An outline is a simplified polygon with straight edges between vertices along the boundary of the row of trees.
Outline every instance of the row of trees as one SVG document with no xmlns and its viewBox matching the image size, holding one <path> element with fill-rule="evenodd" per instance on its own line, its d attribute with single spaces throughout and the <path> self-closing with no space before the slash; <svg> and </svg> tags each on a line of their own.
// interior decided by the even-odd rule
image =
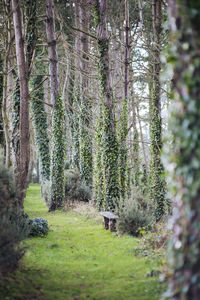
<svg viewBox="0 0 200 300">
<path fill-rule="evenodd" d="M 169 144 L 173 145 L 174 154 L 171 160 L 175 185 L 173 190 L 176 201 L 175 208 L 173 250 L 177 262 L 170 297 L 174 299 L 198 299 L 199 289 L 199 272 L 197 267 L 199 258 L 199 240 L 198 236 L 199 222 L 199 183 L 198 115 L 199 57 L 199 3 L 193 1 L 157 0 L 136 1 L 108 0 L 59 0 L 55 3 L 51 0 L 46 0 L 46 9 L 43 0 L 2 0 L 0 19 L 1 48 L 0 67 L 0 102 L 2 113 L 0 125 L 0 142 L 5 150 L 6 163 L 8 167 L 12 165 L 18 186 L 23 190 L 22 207 L 31 170 L 37 168 L 37 159 L 39 163 L 40 180 L 42 187 L 49 183 L 51 187 L 49 210 L 54 210 L 62 206 L 64 195 L 64 170 L 66 165 L 79 170 L 82 179 L 93 191 L 93 196 L 99 209 L 115 210 L 126 199 L 134 196 L 135 189 L 139 189 L 155 206 L 154 216 L 158 222 L 166 212 L 170 202 L 166 200 L 166 180 L 161 160 L 162 140 L 162 132 L 168 131 L 166 107 L 170 104 L 170 93 L 174 89 L 176 101 L 173 114 Z M 164 74 L 161 82 L 161 71 L 166 68 L 168 62 L 172 65 Z M 172 33 L 172 47 L 168 47 L 169 29 Z M 166 24 L 168 8 L 171 30 Z M 168 52 L 164 57 L 163 51 Z"/>
<path fill-rule="evenodd" d="M 119 1 L 120 11 L 116 10 L 116 1 L 109 1 L 84 1 L 58 1 L 54 9 L 53 3 L 46 3 L 46 36 L 44 32 L 44 17 L 38 14 L 38 5 L 45 11 L 44 3 L 37 1 L 12 2 L 5 0 L 2 4 L 2 18 L 6 18 L 2 32 L 3 36 L 2 61 L 4 72 L 3 120 L 5 137 L 7 166 L 12 163 L 21 188 L 26 189 L 29 170 L 35 163 L 35 148 L 31 143 L 31 157 L 29 162 L 29 124 L 34 127 L 34 137 L 40 164 L 40 182 L 51 180 L 51 198 L 50 211 L 61 206 L 64 194 L 64 165 L 67 158 L 72 168 L 78 168 L 82 178 L 92 190 L 99 207 L 114 210 L 131 192 L 131 186 L 140 186 L 142 168 L 148 170 L 150 187 L 149 192 L 150 198 L 157 204 L 156 217 L 159 221 L 165 210 L 165 182 L 161 177 L 163 169 L 160 159 L 160 153 L 162 146 L 161 127 L 161 89 L 159 78 L 161 63 L 158 57 L 164 43 L 162 28 L 162 13 L 165 9 L 161 1 L 145 1 L 142 5 L 140 0 L 133 3 Z M 32 120 L 30 124 L 28 113 L 29 93 Z M 148 37 L 147 32 L 152 27 L 154 32 Z M 48 48 L 49 72 L 46 66 Z M 6 110 L 10 105 L 12 109 L 10 114 Z M 51 90 L 51 100 L 48 91 L 48 85 Z M 151 150 L 146 146 L 151 143 Z M 147 129 L 150 123 L 150 133 Z M 48 135 L 52 140 L 50 145 Z M 145 112 L 149 109 L 150 113 Z"/>
</svg>

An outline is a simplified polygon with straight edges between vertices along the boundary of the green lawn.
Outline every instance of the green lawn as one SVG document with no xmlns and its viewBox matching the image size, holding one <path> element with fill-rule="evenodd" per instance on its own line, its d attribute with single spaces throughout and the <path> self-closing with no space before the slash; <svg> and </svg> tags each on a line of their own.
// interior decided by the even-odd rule
<svg viewBox="0 0 200 300">
<path fill-rule="evenodd" d="M 150 262 L 142 258 L 135 257 L 133 253 L 133 249 L 138 243 L 137 239 L 126 236 L 120 237 L 103 229 L 101 225 L 95 220 L 89 219 L 74 212 L 67 212 L 58 211 L 48 214 L 47 209 L 40 196 L 40 185 L 33 184 L 28 188 L 27 198 L 25 202 L 25 211 L 29 214 L 30 218 L 39 217 L 47 219 L 51 230 L 46 238 L 29 238 L 25 243 L 28 248 L 19 269 L 0 290 L 0 300 L 26 300 L 30 299 L 47 300 L 89 299 L 120 300 L 126 299 L 137 300 L 155 300 L 160 298 L 164 288 L 157 277 L 148 277 L 147 274 L 156 267 L 156 262 Z"/>
</svg>

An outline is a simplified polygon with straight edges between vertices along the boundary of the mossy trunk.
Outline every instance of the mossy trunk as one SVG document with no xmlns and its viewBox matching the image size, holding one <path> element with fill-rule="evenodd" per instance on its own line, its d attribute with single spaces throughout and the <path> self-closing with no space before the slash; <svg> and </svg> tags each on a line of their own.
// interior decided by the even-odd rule
<svg viewBox="0 0 200 300">
<path fill-rule="evenodd" d="M 81 32 L 81 48 L 82 52 L 81 63 L 81 90 L 80 123 L 80 173 L 82 178 L 86 181 L 87 185 L 91 187 L 92 185 L 93 162 L 92 155 L 92 135 L 90 130 L 92 117 L 92 102 L 89 96 L 89 77 L 88 79 L 89 71 L 89 59 L 88 55 L 89 51 L 89 37 L 85 34 Z M 85 4 L 85 1 L 81 0 L 80 3 L 80 21 L 81 29 L 85 32 L 89 32 L 89 13 L 88 8 Z"/>
<path fill-rule="evenodd" d="M 99 108 L 98 120 L 96 125 L 95 146 L 94 161 L 93 186 L 94 198 L 96 201 L 97 207 L 99 211 L 103 209 L 104 208 L 105 198 L 105 170 L 103 162 L 103 147 L 102 143 L 103 125 L 103 120 L 102 103 L 100 103 Z"/>
<path fill-rule="evenodd" d="M 33 96 L 31 100 L 31 110 L 33 118 L 34 129 L 35 135 L 35 141 L 38 153 L 40 164 L 40 180 L 42 184 L 47 180 L 50 180 L 50 159 L 49 138 L 47 120 L 47 116 L 45 110 L 43 100 L 44 102 L 44 88 L 42 83 L 44 79 L 43 75 L 38 75 L 33 77 L 32 82 L 33 89 L 35 89 Z M 41 62 L 36 65 L 36 69 L 38 73 L 44 73 L 44 68 Z"/>
<path fill-rule="evenodd" d="M 97 24 L 97 41 L 99 53 L 99 74 L 101 91 L 103 103 L 102 107 L 103 115 L 103 128 L 102 137 L 103 157 L 103 161 L 105 176 L 105 202 L 104 207 L 108 210 L 114 210 L 118 204 L 119 200 L 119 175 L 118 162 L 119 146 L 117 140 L 116 134 L 115 113 L 115 109 L 113 95 L 111 85 L 110 77 L 109 50 L 109 41 L 106 26 L 107 26 L 106 19 L 106 0 L 96 0 L 94 7 L 96 26 Z"/>
<path fill-rule="evenodd" d="M 52 103 L 53 107 L 52 124 L 52 135 L 51 170 L 51 194 L 50 205 L 49 210 L 52 211 L 62 206 L 64 195 L 64 171 L 65 155 L 64 132 L 64 110 L 63 101 L 60 94 L 60 87 L 58 73 L 58 59 L 56 38 L 55 34 L 55 30 L 54 11 L 53 0 L 46 0 L 46 13 L 47 17 L 46 24 L 46 30 L 48 47 L 49 61 L 50 70 L 51 98 Z"/>
<path fill-rule="evenodd" d="M 162 0 L 153 0 L 152 3 L 153 29 L 153 35 L 152 52 L 150 64 L 153 64 L 150 68 L 152 72 L 151 76 L 149 89 L 150 91 L 150 129 L 151 151 L 150 174 L 150 196 L 151 200 L 155 202 L 156 206 L 155 215 L 157 222 L 161 219 L 165 212 L 165 193 L 166 187 L 164 175 L 164 169 L 161 160 L 162 138 L 162 131 L 161 108 L 161 92 L 160 79 L 161 63 L 160 59 L 161 49 L 162 18 Z"/>
<path fill-rule="evenodd" d="M 173 62 L 174 74 L 173 78 L 174 100 L 171 119 L 169 127 L 173 135 L 173 150 L 170 151 L 170 162 L 173 168 L 172 178 L 173 186 L 174 211 L 173 220 L 173 237 L 171 242 L 172 250 L 171 257 L 173 257 L 172 264 L 174 271 L 171 283 L 170 288 L 167 294 L 167 299 L 182 300 L 198 300 L 200 296 L 200 213 L 200 129 L 200 100 L 199 102 L 200 89 L 200 2 L 191 0 L 173 1 L 168 1 L 169 7 L 169 20 L 172 32 L 171 39 L 171 54 L 169 58 L 169 62 Z"/>
</svg>

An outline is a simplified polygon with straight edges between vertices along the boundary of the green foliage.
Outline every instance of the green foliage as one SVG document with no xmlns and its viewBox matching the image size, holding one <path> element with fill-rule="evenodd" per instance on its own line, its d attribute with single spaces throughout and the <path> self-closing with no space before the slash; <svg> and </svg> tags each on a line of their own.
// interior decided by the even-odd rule
<svg viewBox="0 0 200 300">
<path fill-rule="evenodd" d="M 134 249 L 134 250 L 136 254 L 136 251 L 139 256 L 144 256 L 148 258 L 156 256 L 156 257 L 160 257 L 162 263 L 166 263 L 167 258 L 166 256 L 167 246 L 172 233 L 168 228 L 166 223 L 162 223 L 160 222 L 152 226 L 151 230 L 145 230 L 145 228 L 140 228 L 140 236 L 141 234 L 140 242 L 139 246 Z"/>
<path fill-rule="evenodd" d="M 50 210 L 54 210 L 62 206 L 64 197 L 64 167 L 65 153 L 64 130 L 64 110 L 62 98 L 57 95 L 56 104 L 53 110 L 52 123 L 52 146 L 51 169 L 51 193 Z"/>
<path fill-rule="evenodd" d="M 34 76 L 32 80 L 33 89 L 37 89 L 33 92 L 33 96 L 31 100 L 31 108 L 33 119 L 35 138 L 36 145 L 39 156 L 40 166 L 40 178 L 42 183 L 46 182 L 45 181 L 50 179 L 50 159 L 49 140 L 48 127 L 47 122 L 47 118 L 45 110 L 43 100 L 44 102 L 44 89 L 42 84 L 41 84 L 43 80 L 43 76 L 41 75 L 37 75 L 39 76 Z M 37 72 L 41 72 L 41 74 L 44 70 L 44 68 L 41 64 L 36 64 L 37 70 Z"/>
<path fill-rule="evenodd" d="M 47 220 L 46 220 L 42 218 L 34 218 L 34 219 L 29 221 L 30 227 L 30 231 L 29 236 L 38 237 L 42 237 L 46 235 L 47 235 L 49 229 Z"/>
<path fill-rule="evenodd" d="M 28 235 L 29 231 L 29 227 L 28 220 L 19 205 L 21 197 L 21 195 L 16 186 L 10 171 L 1 163 L 0 164 L 0 273 L 6 273 L 11 271 L 17 267 L 20 260 L 24 253 L 24 249 L 20 246 L 20 242 Z"/>
<path fill-rule="evenodd" d="M 88 202 L 91 198 L 92 195 L 91 192 L 90 188 L 86 185 L 85 181 L 81 178 L 80 173 L 78 170 L 68 170 L 66 171 L 65 172 L 65 202 L 74 201 L 81 201 Z"/>
<path fill-rule="evenodd" d="M 140 228 L 145 228 L 149 227 L 150 228 L 154 222 L 154 216 L 153 212 L 154 210 L 150 203 L 149 203 L 139 191 L 140 190 L 135 190 L 131 198 L 124 201 L 121 205 L 118 210 L 119 219 L 117 222 L 117 229 L 121 234 L 127 233 L 134 236 L 138 236 L 140 233 Z"/>
</svg>

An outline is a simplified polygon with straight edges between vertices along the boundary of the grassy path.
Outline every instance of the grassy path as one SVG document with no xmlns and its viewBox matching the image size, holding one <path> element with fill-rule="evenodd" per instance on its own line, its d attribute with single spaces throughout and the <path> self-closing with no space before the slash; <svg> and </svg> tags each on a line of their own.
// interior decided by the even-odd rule
<svg viewBox="0 0 200 300">
<path fill-rule="evenodd" d="M 46 208 L 40 197 L 40 187 L 37 185 L 31 185 L 28 191 L 25 207 L 25 211 L 29 214 L 30 218 L 39 217 L 47 219 L 51 229 L 47 237 L 43 238 L 32 238 L 25 241 L 28 248 L 19 271 L 14 274 L 12 279 L 4 289 L 4 296 L 3 300 L 25 300 L 29 299 L 48 300 L 88 299 L 105 300 L 152 300 L 159 299 L 163 289 L 157 277 L 146 277 L 147 273 L 154 268 L 154 264 L 143 259 L 134 257 L 133 253 L 133 249 L 137 244 L 137 239 L 125 236 L 120 238 L 114 234 L 104 230 L 101 225 L 94 220 L 81 216 L 74 212 L 65 213 L 60 211 L 48 213 Z"/>
</svg>

